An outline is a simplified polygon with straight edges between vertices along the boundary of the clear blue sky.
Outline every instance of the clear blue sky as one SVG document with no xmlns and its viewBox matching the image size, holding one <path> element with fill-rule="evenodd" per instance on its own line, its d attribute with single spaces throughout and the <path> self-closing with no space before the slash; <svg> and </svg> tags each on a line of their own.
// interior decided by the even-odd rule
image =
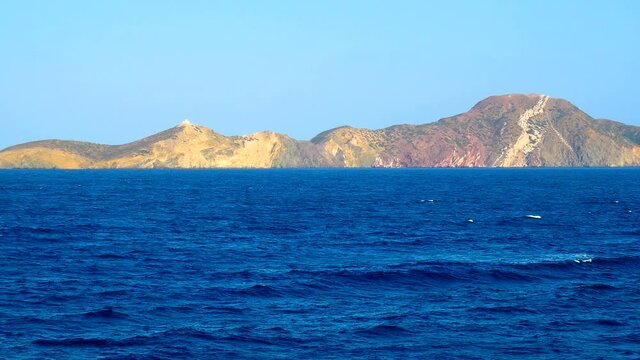
<svg viewBox="0 0 640 360">
<path fill-rule="evenodd" d="M 326 129 L 346 124 L 359 127 L 380 128 L 399 123 L 424 123 L 466 111 L 473 104 L 489 95 L 509 93 L 543 93 L 568 99 L 595 117 L 604 117 L 640 125 L 640 19 L 640 1 L 354 1 L 212 1 L 61 1 L 0 0 L 0 148 L 16 143 L 45 138 L 77 139 L 114 144 L 127 142 L 171 127 L 186 118 L 230 136 L 269 129 L 305 140 Z"/>
</svg>

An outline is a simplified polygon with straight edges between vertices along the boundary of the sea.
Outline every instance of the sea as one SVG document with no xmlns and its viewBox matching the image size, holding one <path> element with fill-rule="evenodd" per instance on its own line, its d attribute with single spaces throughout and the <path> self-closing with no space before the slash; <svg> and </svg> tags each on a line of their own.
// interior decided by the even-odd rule
<svg viewBox="0 0 640 360">
<path fill-rule="evenodd" d="M 505 359 L 636 359 L 640 358 L 640 168 L 613 169 L 350 169 L 214 170 L 0 170 L 0 357 L 4 359 Z"/>
</svg>

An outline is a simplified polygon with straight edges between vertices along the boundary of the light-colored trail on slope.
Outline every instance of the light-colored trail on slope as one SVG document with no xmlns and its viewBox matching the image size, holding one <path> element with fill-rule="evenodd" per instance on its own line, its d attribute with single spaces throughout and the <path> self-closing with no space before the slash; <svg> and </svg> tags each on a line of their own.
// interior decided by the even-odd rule
<svg viewBox="0 0 640 360">
<path fill-rule="evenodd" d="M 572 147 L 565 139 L 560 133 L 553 125 L 550 120 L 551 119 L 547 119 L 548 124 L 550 128 L 554 131 L 559 138 L 562 143 L 573 153 L 577 156 L 574 149 Z"/>
<path fill-rule="evenodd" d="M 535 116 L 542 115 L 549 97 L 545 95 L 541 95 L 540 99 L 533 107 L 526 110 L 518 119 L 518 125 L 523 129 L 515 143 L 506 149 L 494 162 L 493 166 L 509 167 L 526 166 L 526 156 L 536 148 L 541 141 L 545 131 L 544 127 L 532 121 Z"/>
</svg>

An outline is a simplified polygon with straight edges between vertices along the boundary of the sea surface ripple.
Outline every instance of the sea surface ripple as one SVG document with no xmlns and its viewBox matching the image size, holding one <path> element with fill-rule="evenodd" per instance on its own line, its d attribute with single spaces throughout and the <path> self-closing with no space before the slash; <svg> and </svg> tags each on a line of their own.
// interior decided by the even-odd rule
<svg viewBox="0 0 640 360">
<path fill-rule="evenodd" d="M 523 169 L 343 170 L 300 170 L 0 171 L 0 354 L 6 359 L 186 359 L 190 358 L 331 359 L 358 358 L 640 358 L 640 169 Z"/>
</svg>

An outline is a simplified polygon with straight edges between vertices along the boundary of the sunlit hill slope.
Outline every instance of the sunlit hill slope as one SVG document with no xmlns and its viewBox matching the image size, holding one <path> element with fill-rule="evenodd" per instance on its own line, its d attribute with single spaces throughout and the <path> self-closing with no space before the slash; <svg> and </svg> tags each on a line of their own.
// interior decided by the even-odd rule
<svg viewBox="0 0 640 360">
<path fill-rule="evenodd" d="M 309 141 L 300 141 L 283 134 L 271 132 L 260 132 L 244 136 L 224 136 L 208 128 L 185 121 L 175 127 L 143 139 L 125 145 L 103 145 L 77 141 L 47 140 L 31 142 L 10 147 L 0 152 L 0 168 L 263 168 L 286 167 L 493 167 L 568 166 L 640 166 L 640 127 L 626 125 L 618 122 L 594 119 L 567 101 L 546 96 L 513 94 L 486 98 L 465 113 L 422 125 L 398 125 L 378 130 L 358 129 L 350 127 L 341 127 L 323 132 Z"/>
</svg>

